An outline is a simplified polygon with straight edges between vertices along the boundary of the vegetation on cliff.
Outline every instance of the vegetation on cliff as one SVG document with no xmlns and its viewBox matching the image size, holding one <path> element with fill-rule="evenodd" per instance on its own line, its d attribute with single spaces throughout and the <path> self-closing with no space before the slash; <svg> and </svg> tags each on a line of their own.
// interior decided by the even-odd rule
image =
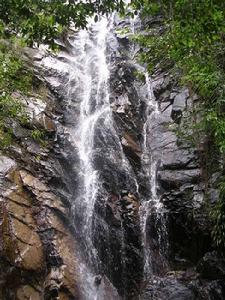
<svg viewBox="0 0 225 300">
<path fill-rule="evenodd" d="M 165 0 L 161 1 L 155 0 L 138 0 L 134 2 L 134 7 L 139 10 L 142 6 L 141 14 L 146 23 L 149 28 L 148 34 L 136 36 L 136 38 L 143 48 L 141 55 L 141 60 L 147 64 L 149 72 L 154 72 L 155 66 L 167 70 L 176 76 L 178 75 L 181 84 L 188 86 L 190 91 L 200 97 L 201 101 L 200 106 L 194 108 L 193 112 L 195 116 L 201 115 L 201 121 L 194 125 L 194 130 L 198 139 L 198 144 L 206 139 L 208 144 L 214 144 L 214 150 L 223 156 L 225 151 L 225 61 L 225 5 L 224 1 L 212 0 L 197 1 L 193 0 Z M 224 184 L 220 183 L 220 199 L 213 212 L 214 225 L 213 236 L 216 245 L 220 248 L 225 248 L 225 217 Z M 216 153 L 210 153 L 211 157 Z"/>
<path fill-rule="evenodd" d="M 12 41 L 8 40 L 7 42 L 2 40 L 0 47 L 0 147 L 3 148 L 11 143 L 11 130 L 9 125 L 8 127 L 8 122 L 9 118 L 12 118 L 21 124 L 25 124 L 27 121 L 26 113 L 24 112 L 23 105 L 17 100 L 12 97 L 14 91 L 19 91 L 23 93 L 27 93 L 31 90 L 32 86 L 32 77 L 31 72 L 26 69 L 22 61 L 19 57 L 19 46 L 15 40 Z"/>
<path fill-rule="evenodd" d="M 48 44 L 53 50 L 56 46 L 56 40 L 62 36 L 71 25 L 77 28 L 84 28 L 87 24 L 89 17 L 94 16 L 96 22 L 98 19 L 98 15 L 107 14 L 115 10 L 122 12 L 124 11 L 124 2 L 120 0 L 112 1 L 104 0 L 91 2 L 58 0 L 44 1 L 46 0 L 0 0 L 0 95 L 0 149 L 10 145 L 12 137 L 11 129 L 7 121 L 11 117 L 22 125 L 28 121 L 22 103 L 13 97 L 13 92 L 18 92 L 24 95 L 32 93 L 33 84 L 32 81 L 33 78 L 32 71 L 26 66 L 21 58 L 22 54 L 21 50 L 23 46 L 37 46 L 41 43 Z M 41 141 L 44 133 L 34 127 L 31 135 L 36 141 Z"/>
</svg>

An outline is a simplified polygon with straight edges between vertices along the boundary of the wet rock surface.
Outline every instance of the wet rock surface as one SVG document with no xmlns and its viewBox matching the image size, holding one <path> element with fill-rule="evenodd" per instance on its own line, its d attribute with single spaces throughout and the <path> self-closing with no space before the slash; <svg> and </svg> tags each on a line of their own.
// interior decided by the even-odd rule
<svg viewBox="0 0 225 300">
<path fill-rule="evenodd" d="M 193 291 L 180 282 L 175 279 L 177 278 L 161 278 L 153 277 L 151 281 L 149 282 L 147 287 L 145 288 L 145 292 L 142 296 L 142 299 L 145 300 L 151 299 L 156 300 L 160 299 L 165 300 L 167 299 L 172 300 L 194 300 L 196 299 Z"/>
<path fill-rule="evenodd" d="M 203 257 L 198 263 L 197 267 L 197 271 L 200 273 L 203 278 L 215 280 L 216 279 L 224 279 L 225 277 L 225 263 L 224 259 L 220 254 L 215 251 L 207 253 L 203 256 Z"/>
<path fill-rule="evenodd" d="M 216 189 L 208 185 L 205 174 L 204 146 L 200 140 L 197 147 L 187 139 L 192 133 L 186 122 L 192 120 L 191 114 L 195 107 L 198 107 L 198 97 L 186 88 L 178 86 L 177 79 L 164 70 L 160 70 L 156 68 L 150 82 L 155 100 L 158 104 L 159 112 L 156 117 L 152 109 L 147 112 L 149 97 L 146 86 L 146 78 L 141 82 L 136 75 L 131 87 L 137 90 L 131 94 L 138 98 L 133 102 L 128 90 L 123 87 L 126 78 L 129 87 L 132 70 L 140 71 L 129 54 L 139 50 L 128 41 L 129 33 L 119 37 L 119 41 L 123 56 L 120 71 L 116 73 L 111 82 L 116 98 L 114 107 L 115 119 L 121 133 L 126 126 L 130 128 L 134 138 L 135 144 L 123 139 L 123 144 L 134 154 L 126 153 L 131 163 L 134 158 L 132 165 L 139 185 L 139 196 L 142 206 L 151 192 L 145 180 L 146 173 L 140 175 L 139 170 L 144 166 L 139 164 L 139 160 L 137 156 L 137 145 L 143 145 L 143 125 L 150 117 L 150 123 L 145 127 L 146 133 L 146 144 L 151 157 L 156 161 L 157 195 L 164 208 L 160 215 L 149 205 L 149 215 L 146 221 L 146 236 L 153 261 L 152 266 L 153 274 L 162 277 L 154 277 L 150 280 L 144 281 L 147 286 L 141 288 L 143 292 L 141 298 L 148 299 L 224 299 L 223 270 L 224 258 L 213 252 L 208 253 L 213 247 L 211 237 L 211 224 L 206 206 L 208 194 L 212 204 L 216 203 L 218 196 Z M 145 151 L 141 155 L 142 165 L 146 155 Z M 177 270 L 168 277 L 167 272 L 173 269 Z M 137 23 L 134 30 L 138 29 L 141 25 Z M 118 26 L 122 28 L 125 24 L 121 22 Z M 127 71 L 121 71 L 122 65 Z M 160 253 L 160 248 L 163 253 L 164 259 Z M 190 267 L 192 275 L 188 274 Z M 165 259 L 168 264 L 164 267 Z M 167 232 L 164 236 L 162 231 Z"/>
<path fill-rule="evenodd" d="M 167 258 L 169 261 L 169 268 L 176 268 L 176 271 L 169 278 L 164 276 L 160 278 L 156 278 L 147 283 L 148 287 L 144 289 L 143 299 L 224 299 L 223 269 L 224 259 L 215 252 L 207 253 L 212 247 L 212 242 L 210 234 L 211 227 L 208 214 L 205 205 L 207 189 L 204 179 L 204 167 L 202 167 L 202 152 L 197 149 L 183 137 L 179 135 L 179 128 L 186 129 L 182 126 L 186 115 L 196 103 L 197 99 L 196 95 L 191 96 L 187 89 L 180 89 L 175 86 L 173 81 L 167 74 L 162 71 L 156 71 L 152 79 L 154 95 L 159 104 L 160 111 L 160 115 L 156 120 L 152 120 L 151 131 L 147 137 L 154 156 L 158 161 L 157 175 L 158 185 L 158 195 L 166 210 L 169 251 Z M 193 269 L 193 277 L 185 276 L 177 276 L 179 272 L 186 274 L 191 266 Z M 217 194 L 214 189 L 214 202 Z M 183 132 L 188 136 L 189 132 Z"/>
<path fill-rule="evenodd" d="M 94 167 L 98 170 L 101 181 L 101 188 L 96 198 L 92 223 L 92 238 L 95 251 L 100 260 L 94 283 L 98 290 L 100 299 L 133 299 L 210 300 L 225 299 L 225 289 L 224 282 L 225 270 L 224 259 L 213 251 L 210 233 L 210 224 L 204 204 L 205 188 L 200 149 L 196 149 L 178 134 L 178 130 L 183 123 L 185 115 L 197 100 L 197 95 L 191 95 L 187 88 L 180 88 L 172 77 L 164 71 L 157 69 L 151 80 L 154 96 L 159 108 L 158 116 L 153 118 L 153 108 L 148 109 L 149 102 L 148 79 L 142 80 L 135 75 L 137 71 L 144 70 L 133 59 L 138 47 L 129 42 L 128 34 L 118 35 L 116 39 L 109 40 L 110 54 L 110 104 L 115 132 L 108 130 L 104 118 L 100 119 L 95 132 L 95 150 L 92 154 Z M 0 299 L 82 299 L 79 288 L 82 284 L 79 277 L 77 252 L 79 242 L 85 257 L 86 246 L 79 235 L 79 226 L 82 217 L 76 210 L 73 200 L 83 196 L 79 190 L 80 168 L 76 140 L 71 139 L 72 129 L 76 124 L 80 111 L 77 95 L 79 89 L 69 95 L 66 91 L 70 70 L 65 67 L 70 59 L 59 55 L 61 71 L 45 68 L 43 80 L 45 96 L 28 98 L 17 93 L 13 95 L 25 104 L 30 121 L 39 129 L 46 132 L 47 142 L 45 146 L 32 139 L 30 129 L 22 127 L 10 120 L 15 141 L 8 151 L 0 156 L 0 180 L 1 184 L 0 247 L 1 251 L 0 264 L 5 271 L 0 273 Z M 147 244 L 143 243 L 142 207 L 152 197 L 151 182 L 149 184 L 149 172 L 152 162 L 152 156 L 156 162 L 157 196 L 162 209 L 160 218 L 154 205 L 148 207 L 146 223 L 146 234 Z M 148 246 L 152 257 L 151 276 L 144 278 L 145 258 L 144 247 Z M 26 57 L 35 60 L 38 65 L 45 58 L 43 53 L 27 49 Z M 211 188 L 212 202 L 217 202 L 217 191 Z M 119 27 L 127 26 L 128 22 L 117 21 Z M 64 47 L 65 52 L 72 55 L 71 50 Z M 104 136 L 100 127 L 105 127 Z M 151 122 L 146 126 L 149 117 Z"/>
<path fill-rule="evenodd" d="M 28 299 L 79 299 L 76 247 L 68 216 L 70 215 L 68 202 L 56 191 L 52 183 L 56 180 L 61 181 L 63 171 L 63 167 L 53 151 L 59 139 L 55 134 L 58 115 L 54 113 L 57 105 L 54 97 L 45 86 L 46 98 L 37 96 L 29 98 L 15 92 L 12 96 L 24 104 L 31 124 L 41 130 L 45 130 L 45 146 L 31 138 L 31 128 L 24 128 L 14 122 L 13 128 L 14 142 L 5 153 L 0 155 L 0 179 L 1 183 L 0 194 L 1 211 L 0 216 L 0 244 L 1 250 L 0 264 L 1 268 L 0 279 L 0 298 L 4 300 L 13 299 L 23 300 Z"/>
<path fill-rule="evenodd" d="M 125 191 L 120 195 L 111 194 L 107 202 L 105 210 L 105 215 L 102 215 L 103 208 L 99 206 L 96 212 L 96 217 L 95 221 L 96 227 L 95 238 L 96 236 L 95 244 L 99 255 L 103 263 L 103 268 L 106 273 L 118 290 L 120 294 L 127 298 L 134 299 L 137 297 L 138 289 L 137 284 L 141 282 L 143 270 L 143 263 L 141 237 L 139 221 L 139 200 L 133 195 L 127 191 Z M 101 240 L 101 245 L 99 248 L 99 240 Z"/>
</svg>

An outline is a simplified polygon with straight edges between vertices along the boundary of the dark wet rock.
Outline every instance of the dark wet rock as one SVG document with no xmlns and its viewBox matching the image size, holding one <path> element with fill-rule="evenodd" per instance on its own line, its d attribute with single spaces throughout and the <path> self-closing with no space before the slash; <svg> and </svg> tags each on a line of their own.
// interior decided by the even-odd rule
<svg viewBox="0 0 225 300">
<path fill-rule="evenodd" d="M 197 266 L 197 269 L 203 278 L 212 279 L 210 280 L 220 279 L 224 279 L 225 277 L 225 262 L 224 258 L 219 255 L 216 251 L 211 252 L 207 253 L 206 253 L 202 259 L 199 262 Z"/>
<path fill-rule="evenodd" d="M 140 158 L 141 154 L 141 146 L 142 130 L 144 123 L 145 118 L 144 113 L 146 105 L 146 87 L 145 90 L 145 95 L 143 94 L 140 98 L 139 91 L 142 87 L 141 87 L 139 82 L 135 80 L 135 75 L 136 69 L 135 64 L 128 61 L 124 61 L 113 64 L 111 72 L 110 84 L 111 94 L 111 106 L 114 112 L 113 116 L 117 127 L 118 135 L 120 136 L 122 145 L 126 156 L 134 169 L 137 173 L 141 166 Z M 123 47 L 122 45 L 119 47 Z"/>
<path fill-rule="evenodd" d="M 133 152 L 138 156 L 140 157 L 142 152 L 141 149 L 140 145 L 136 142 L 132 136 L 127 133 L 126 132 L 122 138 L 122 142 L 121 140 L 123 146 L 128 149 L 129 149 Z"/>
<path fill-rule="evenodd" d="M 107 273 L 109 278 L 120 294 L 129 299 L 135 299 L 138 293 L 137 285 L 141 283 L 142 277 L 142 251 L 139 221 L 139 202 L 137 198 L 127 190 L 122 190 L 121 195 L 115 194 L 110 195 L 106 208 L 106 215 L 103 220 L 101 216 L 104 208 L 98 207 L 95 218 L 95 242 L 98 250 L 98 254 L 103 262 L 103 270 Z M 98 241 L 101 240 L 101 244 L 99 248 Z"/>
<path fill-rule="evenodd" d="M 212 188 L 210 189 L 209 189 L 208 193 L 211 204 L 214 204 L 218 201 L 219 197 L 219 191 L 216 189 Z"/>
<path fill-rule="evenodd" d="M 192 149 L 191 148 L 185 149 L 179 148 L 177 149 L 172 149 L 169 151 L 167 151 L 167 154 L 165 158 L 161 161 L 163 170 L 164 169 L 174 170 L 185 169 L 191 169 L 195 168 L 199 166 L 199 160 L 198 153 Z"/>
<path fill-rule="evenodd" d="M 168 273 L 166 277 L 158 277 L 154 276 L 151 280 L 147 282 L 142 294 L 141 299 L 146 300 L 152 299 L 155 300 L 162 300 L 166 299 L 177 300 L 220 300 L 224 299 L 225 291 L 225 285 L 223 281 L 219 280 L 205 281 L 199 280 L 199 274 L 194 272 L 175 271 Z"/>
<path fill-rule="evenodd" d="M 27 129 L 23 127 L 17 122 L 11 119 L 12 120 L 8 120 L 7 124 L 5 125 L 12 130 L 12 133 L 16 139 L 27 139 L 30 135 L 31 134 L 30 130 Z"/>
<path fill-rule="evenodd" d="M 166 299 L 175 300 L 196 300 L 195 295 L 193 291 L 183 284 L 177 280 L 173 278 L 165 278 L 153 277 L 151 281 L 147 283 L 146 288 L 145 286 L 144 291 L 142 297 L 143 300 L 150 300 L 148 299 L 157 300 L 168 300 Z"/>
<path fill-rule="evenodd" d="M 198 261 L 212 248 L 212 244 L 210 232 L 211 228 L 211 223 L 209 220 L 208 213 L 205 208 L 205 187 L 204 176 L 201 165 L 202 161 L 202 153 L 184 140 L 176 133 L 183 124 L 183 116 L 194 104 L 197 99 L 196 95 L 190 96 L 187 88 L 179 88 L 173 78 L 169 77 L 165 72 L 158 70 L 153 77 L 153 89 L 156 99 L 159 103 L 159 108 L 162 113 L 151 119 L 151 124 L 147 136 L 147 142 L 151 149 L 154 159 L 158 159 L 157 170 L 156 170 L 158 182 L 157 190 L 158 195 L 166 210 L 166 220 L 167 236 L 169 247 L 167 260 L 169 256 L 169 268 L 175 268 L 177 273 L 197 265 Z M 198 294 L 197 290 L 204 290 L 203 286 L 209 284 L 209 282 L 203 284 L 198 282 L 196 290 L 188 284 L 193 282 L 203 275 L 199 274 L 191 278 L 178 278 L 178 287 L 182 284 L 181 292 L 174 290 L 175 299 L 201 299 L 217 299 L 221 298 L 223 288 L 215 283 L 211 290 L 204 295 L 200 293 Z M 147 222 L 147 232 L 150 237 L 148 243 L 154 257 L 153 270 L 154 274 L 165 276 L 164 274 L 159 272 L 163 265 L 160 261 L 162 257 L 158 256 L 159 242 L 157 238 L 158 231 L 161 225 L 154 220 L 154 214 L 152 213 Z M 146 297 L 146 299 L 164 299 L 163 297 L 169 298 L 174 292 L 166 294 L 167 288 L 163 289 L 166 296 L 162 293 L 157 294 L 157 288 L 153 285 L 151 292 Z M 215 189 L 209 189 L 209 195 L 216 201 L 218 195 Z M 163 287 L 163 282 L 168 283 L 165 277 L 160 282 Z M 220 277 L 215 275 L 214 279 L 220 280 Z M 167 250 L 160 245 L 165 254 Z M 174 117 L 177 112 L 178 119 Z M 173 282 L 172 286 L 177 286 Z M 184 296 L 182 291 L 184 287 Z"/>
<path fill-rule="evenodd" d="M 196 299 L 199 300 L 221 300 L 225 299 L 225 285 L 224 280 L 215 280 L 208 282 L 204 282 L 203 284 L 199 284 L 199 281 L 197 284 L 193 289 L 195 292 L 197 296 Z"/>
<path fill-rule="evenodd" d="M 204 203 L 205 188 L 201 163 L 201 152 L 176 134 L 184 123 L 184 117 L 197 101 L 197 96 L 191 94 L 186 87 L 179 87 L 175 77 L 174 78 L 166 72 L 156 69 L 152 77 L 152 85 L 155 98 L 159 105 L 159 114 L 153 116 L 146 129 L 146 144 L 150 153 L 144 153 L 144 156 L 153 157 L 157 162 L 156 166 L 158 199 L 164 204 L 165 212 L 161 213 L 163 220 L 158 216 L 155 210 L 149 207 L 149 215 L 146 226 L 147 236 L 147 245 L 151 251 L 153 259 L 153 273 L 164 276 L 167 269 L 175 267 L 177 272 L 183 272 L 187 275 L 177 278 L 158 278 L 155 283 L 151 282 L 152 290 L 142 299 L 196 299 L 197 292 L 187 285 L 191 282 L 197 280 L 199 273 L 188 277 L 185 269 L 195 266 L 200 258 L 211 248 L 210 225 Z M 141 195 L 141 201 L 148 199 L 151 194 L 151 189 L 146 188 L 145 174 L 140 174 L 139 170 L 143 170 L 139 160 L 140 155 L 143 164 L 143 149 L 139 149 L 139 145 L 143 145 L 143 138 L 140 134 L 143 130 L 143 126 L 147 118 L 146 111 L 146 87 L 144 83 L 139 82 L 137 78 L 132 78 L 134 72 L 129 52 L 129 41 L 119 41 L 120 49 L 124 50 L 122 57 L 118 57 L 113 66 L 110 83 L 112 94 L 110 99 L 115 121 L 125 154 L 134 169 L 139 186 L 139 191 Z M 107 203 L 107 220 L 119 231 L 120 221 L 127 225 L 135 221 L 129 216 L 132 206 L 129 202 L 129 197 L 128 193 L 121 194 L 117 189 L 112 201 Z M 161 234 L 160 239 L 168 239 L 169 249 L 167 249 L 166 242 L 159 241 L 159 234 Z M 170 264 L 165 263 L 169 257 Z M 125 61 L 129 57 L 129 64 Z M 122 249 L 118 242 L 118 249 Z M 122 238 L 121 232 L 117 235 Z M 115 286 L 120 285 L 116 281 Z M 119 266 L 118 272 L 122 271 Z M 119 186 L 113 183 L 112 186 Z M 123 180 L 121 175 L 119 180 Z M 167 231 L 164 236 L 163 231 Z M 202 284 L 198 284 L 199 289 Z"/>
<path fill-rule="evenodd" d="M 153 74 L 153 83 L 152 81 L 154 93 L 157 99 L 160 98 L 160 94 L 161 96 L 166 90 L 170 91 L 174 83 L 173 84 L 173 80 L 167 73 L 163 72 L 158 74 L 157 74 L 154 76 Z M 161 102 L 168 101 L 169 93 L 167 92 L 163 95 L 167 97 L 161 97 L 160 101 Z"/>
<path fill-rule="evenodd" d="M 95 282 L 95 286 L 96 284 L 97 286 L 101 284 L 102 278 L 102 277 L 103 276 L 99 275 L 97 277 L 96 275 L 94 282 Z"/>
</svg>

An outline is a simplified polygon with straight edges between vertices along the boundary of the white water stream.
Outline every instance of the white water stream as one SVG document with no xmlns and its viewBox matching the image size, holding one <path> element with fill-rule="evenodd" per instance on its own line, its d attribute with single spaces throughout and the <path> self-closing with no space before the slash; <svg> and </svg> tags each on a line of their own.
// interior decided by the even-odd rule
<svg viewBox="0 0 225 300">
<path fill-rule="evenodd" d="M 112 33 L 113 17 L 109 19 L 103 18 L 98 22 L 91 24 L 88 30 L 81 30 L 71 37 L 70 42 L 71 46 L 70 53 L 60 52 L 57 58 L 49 56 L 42 61 L 45 67 L 57 71 L 59 75 L 57 80 L 49 78 L 50 84 L 56 88 L 63 85 L 67 102 L 66 109 L 77 112 L 71 126 L 67 126 L 66 130 L 71 143 L 78 154 L 79 164 L 79 181 L 78 190 L 74 204 L 74 210 L 79 218 L 78 234 L 83 241 L 86 262 L 82 261 L 79 265 L 84 300 L 118 300 L 118 294 L 112 285 L 106 280 L 108 298 L 106 298 L 104 283 L 97 287 L 94 276 L 99 275 L 101 263 L 93 241 L 93 216 L 97 199 L 104 189 L 100 174 L 96 164 L 96 158 L 100 159 L 103 151 L 106 158 L 112 161 L 116 159 L 117 168 L 132 179 L 133 190 L 138 190 L 138 185 L 132 168 L 124 154 L 120 139 L 115 128 L 110 101 L 110 91 L 109 87 L 110 73 L 110 51 L 107 51 L 108 40 Z M 159 212 L 162 208 L 157 195 L 157 180 L 156 176 L 158 160 L 151 153 L 146 136 L 152 131 L 151 122 L 159 116 L 159 110 L 153 94 L 151 80 L 146 72 L 145 76 L 148 96 L 147 111 L 148 118 L 144 126 L 143 163 L 149 182 L 151 194 L 148 200 L 141 203 L 140 213 L 144 252 L 144 273 L 150 275 L 152 270 L 151 251 L 147 242 L 146 229 L 148 217 L 152 210 Z M 59 82 L 65 78 L 69 79 L 65 83 Z"/>
<path fill-rule="evenodd" d="M 158 213 L 161 209 L 162 205 L 159 200 L 157 193 L 157 166 L 158 162 L 157 158 L 153 156 L 153 153 L 149 147 L 147 138 L 148 134 L 151 134 L 153 120 L 157 119 L 160 112 L 159 113 L 158 103 L 156 102 L 152 87 L 151 79 L 146 71 L 145 76 L 145 80 L 147 88 L 147 109 L 146 114 L 147 118 L 143 130 L 143 150 L 142 161 L 146 176 L 148 177 L 151 194 L 147 201 L 143 201 L 140 208 L 140 218 L 142 233 L 143 242 L 144 260 L 144 274 L 145 278 L 153 274 L 153 271 L 151 250 L 148 244 L 148 240 L 147 233 L 148 235 L 147 227 L 147 223 L 149 215 L 152 212 Z"/>
</svg>

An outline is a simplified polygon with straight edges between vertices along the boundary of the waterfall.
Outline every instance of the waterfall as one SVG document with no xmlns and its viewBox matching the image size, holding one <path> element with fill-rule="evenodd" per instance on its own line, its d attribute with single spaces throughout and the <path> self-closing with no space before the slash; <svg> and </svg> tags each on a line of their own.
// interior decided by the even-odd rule
<svg viewBox="0 0 225 300">
<path fill-rule="evenodd" d="M 156 259 L 160 261 L 160 267 L 162 267 L 162 272 L 164 267 L 166 267 L 166 262 L 165 253 L 168 249 L 168 241 L 166 223 L 166 216 L 164 208 L 160 200 L 157 190 L 157 170 L 159 166 L 160 162 L 160 153 L 158 153 L 152 149 L 148 141 L 148 137 L 154 131 L 153 124 L 157 124 L 157 121 L 160 117 L 160 113 L 159 109 L 158 104 L 155 98 L 152 85 L 152 81 L 148 73 L 145 71 L 145 80 L 147 88 L 147 100 L 146 121 L 143 128 L 143 151 L 142 160 L 143 166 L 145 173 L 149 179 L 149 183 L 151 194 L 148 200 L 143 202 L 140 209 L 141 224 L 143 241 L 144 257 L 144 273 L 145 279 L 147 279 L 154 274 L 154 264 L 156 264 L 154 255 L 152 252 L 152 248 L 149 241 L 151 238 L 148 231 L 147 225 L 148 219 L 155 215 L 155 229 L 157 232 L 157 236 L 159 248 L 159 257 Z"/>
<path fill-rule="evenodd" d="M 104 120 L 104 123 L 110 122 L 110 114 L 109 91 L 108 87 L 109 73 L 106 57 L 106 39 L 107 35 L 110 30 L 110 25 L 108 20 L 104 18 L 92 27 L 90 31 L 85 30 L 78 32 L 78 37 L 73 45 L 75 53 L 80 43 L 82 47 L 81 51 L 82 55 L 78 57 L 80 68 L 78 70 L 80 78 L 77 82 L 81 90 L 79 94 L 80 99 L 80 117 L 78 127 L 71 134 L 78 149 L 78 153 L 80 160 L 81 194 L 79 195 L 80 199 L 74 203 L 74 211 L 79 212 L 79 217 L 81 221 L 79 228 L 81 237 L 85 240 L 86 253 L 89 262 L 95 265 L 97 269 L 100 263 L 94 246 L 92 237 L 93 231 L 93 215 L 95 202 L 100 188 L 100 183 L 98 171 L 94 167 L 93 161 L 95 149 L 96 130 L 98 129 L 98 124 Z M 84 264 L 80 264 L 81 281 L 84 286 L 83 290 L 84 298 L 88 300 L 94 299 L 96 300 L 102 298 L 99 293 L 94 281 L 94 274 L 91 273 L 89 268 Z M 72 91 L 75 89 L 71 87 Z"/>
<path fill-rule="evenodd" d="M 74 207 L 75 215 L 79 216 L 80 223 L 78 224 L 79 234 L 83 240 L 85 247 L 86 260 L 93 270 L 89 270 L 85 264 L 81 264 L 81 273 L 83 284 L 85 284 L 85 291 L 84 296 L 85 300 L 98 299 L 118 299 L 118 295 L 114 287 L 110 284 L 106 278 L 102 278 L 102 273 L 101 262 L 98 256 L 98 252 L 94 243 L 95 225 L 94 217 L 95 207 L 97 199 L 106 198 L 108 193 L 103 186 L 104 182 L 101 177 L 101 169 L 107 159 L 111 161 L 117 159 L 118 167 L 125 175 L 131 178 L 134 189 L 137 189 L 137 183 L 131 167 L 128 162 L 124 154 L 120 140 L 115 128 L 109 96 L 110 96 L 109 85 L 110 73 L 109 64 L 112 53 L 107 50 L 107 42 L 111 34 L 113 22 L 113 17 L 108 19 L 103 18 L 97 23 L 91 25 L 89 30 L 84 30 L 79 32 L 73 43 L 74 55 L 77 55 L 77 50 L 80 49 L 80 54 L 77 58 L 79 64 L 79 68 L 74 70 L 72 74 L 79 74 L 79 78 L 75 80 L 79 89 L 77 95 L 80 105 L 80 115 L 78 125 L 70 131 L 73 142 L 77 149 L 80 162 L 80 193 L 74 202 Z M 107 281 L 102 283 L 99 287 L 95 285 L 96 278 Z M 74 94 L 74 85 L 70 85 L 71 94 Z"/>
<path fill-rule="evenodd" d="M 71 163 L 74 171 L 71 177 L 75 177 L 73 191 L 71 198 L 73 210 L 76 235 L 80 245 L 80 251 L 78 255 L 82 300 L 116 300 L 120 299 L 118 292 L 126 297 L 126 288 L 132 288 L 128 278 L 131 266 L 135 268 L 138 258 L 138 268 L 143 273 L 142 266 L 142 254 L 137 254 L 136 247 L 142 252 L 141 239 L 143 240 L 144 254 L 144 273 L 148 275 L 152 273 L 152 262 L 153 256 L 147 233 L 147 222 L 150 214 L 156 212 L 158 216 L 162 210 L 157 191 L 157 175 L 158 159 L 151 151 L 147 137 L 150 131 L 155 130 L 151 126 L 152 121 L 158 118 L 159 110 L 152 90 L 151 79 L 145 73 L 147 97 L 147 119 L 143 127 L 143 152 L 141 164 L 144 170 L 151 193 L 146 201 L 142 201 L 138 213 L 140 197 L 138 175 L 124 149 L 130 145 L 116 123 L 114 113 L 124 123 L 123 117 L 129 118 L 126 112 L 126 107 L 131 104 L 123 93 L 130 93 L 130 87 L 125 89 L 125 92 L 119 89 L 119 97 L 112 97 L 111 75 L 118 44 L 113 32 L 114 17 L 107 18 L 103 17 L 96 23 L 90 22 L 89 28 L 72 34 L 68 37 L 69 51 L 62 51 L 56 56 L 46 56 L 41 63 L 51 71 L 47 79 L 49 83 L 63 98 L 65 122 L 64 133 L 71 145 L 73 153 L 67 154 L 72 157 Z M 118 222 L 116 236 L 107 219 L 108 208 L 115 211 L 114 223 Z M 117 235 L 120 237 L 115 247 L 113 243 Z M 116 269 L 114 269 L 114 258 L 118 259 Z M 133 255 L 129 263 L 130 250 Z M 120 63 L 124 66 L 124 58 Z M 143 274 L 140 274 L 138 278 L 142 278 Z M 118 110 L 114 109 L 119 106 Z"/>
<path fill-rule="evenodd" d="M 147 136 L 151 129 L 151 121 L 158 116 L 159 112 L 158 105 L 155 99 L 152 87 L 151 79 L 146 71 L 145 74 L 145 80 L 147 88 L 147 100 L 146 121 L 143 128 L 143 150 L 142 161 L 146 174 L 149 179 L 150 190 L 151 192 L 150 198 L 143 202 L 142 203 L 140 211 L 143 243 L 144 255 L 144 274 L 146 278 L 153 274 L 152 257 L 151 253 L 151 249 L 148 244 L 147 239 L 147 221 L 150 213 L 154 210 L 159 211 L 161 204 L 157 195 L 157 160 L 154 156 L 148 145 Z"/>
<path fill-rule="evenodd" d="M 108 84 L 109 74 L 106 58 L 106 36 L 108 32 L 108 20 L 104 18 L 93 27 L 93 33 L 85 31 L 80 32 L 83 41 L 86 40 L 83 50 L 84 54 L 84 60 L 79 63 L 84 65 L 81 71 L 82 78 L 79 84 L 83 85 L 79 97 L 81 97 L 80 108 L 80 118 L 78 127 L 73 134 L 77 143 L 78 150 L 80 161 L 80 169 L 83 187 L 81 198 L 78 204 L 78 208 L 83 217 L 81 229 L 82 229 L 82 236 L 87 237 L 87 247 L 93 250 L 94 248 L 92 242 L 92 216 L 93 214 L 95 201 L 100 187 L 99 184 L 100 183 L 98 171 L 94 167 L 93 159 L 96 150 L 95 146 L 96 130 L 98 130 L 99 123 L 103 121 L 103 125 L 111 121 Z M 94 40 L 90 40 L 90 35 L 96 32 Z M 91 253 L 91 255 L 95 255 L 95 253 Z"/>
</svg>

